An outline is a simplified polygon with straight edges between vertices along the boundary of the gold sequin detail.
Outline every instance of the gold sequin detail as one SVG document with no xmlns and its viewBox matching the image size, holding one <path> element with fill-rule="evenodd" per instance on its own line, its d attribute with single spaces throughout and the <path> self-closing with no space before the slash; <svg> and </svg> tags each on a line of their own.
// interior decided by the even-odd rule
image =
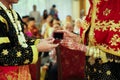
<svg viewBox="0 0 120 80">
<path fill-rule="evenodd" d="M 21 55 L 21 52 L 17 52 L 17 57 L 21 57 L 22 53 Z"/>
<path fill-rule="evenodd" d="M 28 64 L 30 61 L 28 59 L 24 61 L 24 64 Z"/>
<path fill-rule="evenodd" d="M 111 75 L 111 71 L 109 69 L 106 73 L 107 75 Z"/>
<path fill-rule="evenodd" d="M 107 15 L 110 14 L 111 10 L 107 8 L 106 8 L 104 12 L 103 10 L 103 15 L 105 16 L 109 16 Z"/>
<path fill-rule="evenodd" d="M 8 50 L 6 49 L 2 51 L 3 55 L 8 55 Z"/>
</svg>

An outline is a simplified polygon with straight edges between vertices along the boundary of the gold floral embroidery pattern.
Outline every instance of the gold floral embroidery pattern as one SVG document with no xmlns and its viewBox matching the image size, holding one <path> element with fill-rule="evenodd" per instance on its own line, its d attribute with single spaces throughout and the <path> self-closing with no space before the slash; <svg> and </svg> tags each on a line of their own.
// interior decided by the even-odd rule
<svg viewBox="0 0 120 80">
<path fill-rule="evenodd" d="M 95 23 L 95 26 L 98 26 L 94 29 L 101 31 L 100 30 L 104 31 L 109 29 L 111 31 L 117 32 L 117 30 L 119 33 L 120 31 L 120 30 L 118 31 L 117 28 L 118 30 L 120 27 L 120 21 L 117 23 L 114 22 L 114 20 L 109 21 L 108 22 L 106 21 L 99 22 L 101 21 L 99 21 Z M 112 27 L 111 28 L 111 26 L 112 26 Z"/>
<path fill-rule="evenodd" d="M 114 48 L 110 48 L 108 45 L 104 44 L 100 45 L 102 44 L 97 44 L 97 47 L 103 51 L 104 51 L 111 54 L 118 56 L 120 56 L 119 52 L 120 54 L 120 49 L 118 47 L 117 50 Z"/>
<path fill-rule="evenodd" d="M 116 43 L 120 42 L 120 39 L 119 35 L 115 34 L 115 36 L 114 34 L 110 41 L 109 44 L 110 42 L 112 46 L 117 46 L 118 44 Z"/>
<path fill-rule="evenodd" d="M 106 8 L 104 12 L 103 10 L 103 15 L 106 16 L 108 16 L 110 14 L 111 10 L 107 8 Z"/>
</svg>

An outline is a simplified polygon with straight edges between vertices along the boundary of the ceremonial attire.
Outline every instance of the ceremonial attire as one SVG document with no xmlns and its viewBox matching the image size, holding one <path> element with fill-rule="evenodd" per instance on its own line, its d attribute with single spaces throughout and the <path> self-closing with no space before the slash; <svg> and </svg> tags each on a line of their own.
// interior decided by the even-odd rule
<svg viewBox="0 0 120 80">
<path fill-rule="evenodd" d="M 81 42 L 87 45 L 88 46 L 88 50 L 86 54 L 86 79 L 89 80 L 119 80 L 120 78 L 120 9 L 119 9 L 120 7 L 119 2 L 120 4 L 120 0 L 89 0 L 91 5 L 90 8 L 88 16 L 87 14 L 86 23 L 84 24 L 84 28 L 83 26 L 80 31 L 82 32 L 80 34 L 81 38 Z"/>
<path fill-rule="evenodd" d="M 36 47 L 34 43 L 36 43 L 40 40 L 34 40 L 26 39 L 23 33 L 23 24 L 22 24 L 20 16 L 11 8 L 12 9 L 7 9 L 0 1 L 0 80 L 31 80 L 31 77 L 29 72 L 29 68 L 27 64 L 29 64 L 36 63 L 36 62 L 38 58 L 38 52 Z"/>
</svg>

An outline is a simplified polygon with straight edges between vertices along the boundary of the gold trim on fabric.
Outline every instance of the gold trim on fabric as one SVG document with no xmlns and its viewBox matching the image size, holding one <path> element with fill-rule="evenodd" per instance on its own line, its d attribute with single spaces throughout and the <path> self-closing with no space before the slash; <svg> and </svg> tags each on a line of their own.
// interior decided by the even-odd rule
<svg viewBox="0 0 120 80">
<path fill-rule="evenodd" d="M 36 46 L 39 42 L 40 44 L 40 39 L 36 39 L 34 43 Z"/>
<path fill-rule="evenodd" d="M 120 41 L 120 36 L 118 34 L 114 34 L 110 41 L 108 42 L 113 46 L 118 46 L 120 44 L 118 44 Z"/>
<path fill-rule="evenodd" d="M 97 26 L 95 29 L 100 31 L 101 29 L 103 31 L 111 29 L 109 30 L 112 31 L 116 32 L 120 32 L 120 29 L 119 31 L 118 30 L 116 30 L 120 28 L 120 21 L 117 23 L 114 22 L 114 20 L 109 20 L 111 21 L 103 21 L 101 22 L 99 21 L 95 23 L 95 26 Z M 111 28 L 111 26 L 112 26 L 112 27 Z"/>
<path fill-rule="evenodd" d="M 37 62 L 38 58 L 38 51 L 35 45 L 32 45 L 34 46 L 30 46 L 32 47 L 33 55 L 33 59 L 32 64 L 35 64 Z"/>
<path fill-rule="evenodd" d="M 0 44 L 6 43 L 10 43 L 10 41 L 8 37 L 0 37 Z"/>
<path fill-rule="evenodd" d="M 9 28 L 8 29 L 8 24 L 6 20 L 7 19 L 4 19 L 0 14 L 0 21 L 6 24 L 7 28 L 7 32 Z"/>
<path fill-rule="evenodd" d="M 108 62 L 108 60 L 105 52 L 104 52 L 100 50 L 99 55 L 102 61 L 102 63 L 104 63 Z"/>
<path fill-rule="evenodd" d="M 100 0 L 93 0 L 93 6 L 92 13 L 91 22 L 91 26 L 89 36 L 89 45 L 94 45 L 95 41 L 96 42 L 94 38 L 94 31 L 95 23 L 95 19 L 97 19 L 96 13 L 97 11 L 97 7 L 96 7 L 98 2 L 100 2 Z"/>
<path fill-rule="evenodd" d="M 106 16 L 110 14 L 111 10 L 107 8 L 106 8 L 104 12 L 103 10 L 103 15 Z"/>
<path fill-rule="evenodd" d="M 82 34 L 81 41 L 83 44 L 84 42 L 86 31 L 89 29 L 90 25 L 89 27 L 90 23 L 89 25 L 86 21 L 83 26 L 83 30 L 84 29 Z"/>
<path fill-rule="evenodd" d="M 110 48 L 108 45 L 104 44 L 103 45 L 97 44 L 97 47 L 105 52 L 112 54 L 116 56 L 120 56 L 120 49 L 118 47 L 118 50 L 113 49 L 115 48 Z"/>
</svg>

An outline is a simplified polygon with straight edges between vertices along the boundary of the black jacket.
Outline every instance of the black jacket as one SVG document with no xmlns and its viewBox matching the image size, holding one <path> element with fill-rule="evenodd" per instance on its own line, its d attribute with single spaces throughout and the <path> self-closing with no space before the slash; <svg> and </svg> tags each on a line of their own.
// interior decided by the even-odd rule
<svg viewBox="0 0 120 80">
<path fill-rule="evenodd" d="M 27 48 L 23 48 L 19 43 L 17 35 L 14 27 L 11 21 L 4 10 L 2 9 L 4 8 L 0 7 L 0 66 L 7 66 L 22 65 L 34 63 L 37 61 L 38 57 L 38 52 L 36 46 L 34 44 L 35 40 L 31 40 L 29 39 L 27 40 L 28 46 Z M 21 19 L 18 14 L 18 19 L 21 23 L 22 27 L 23 25 Z"/>
</svg>

